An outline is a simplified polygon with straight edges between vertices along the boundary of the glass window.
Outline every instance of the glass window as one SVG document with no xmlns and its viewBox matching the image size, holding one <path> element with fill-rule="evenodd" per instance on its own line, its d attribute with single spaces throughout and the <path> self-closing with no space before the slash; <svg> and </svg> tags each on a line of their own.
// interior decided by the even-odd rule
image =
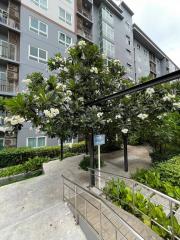
<svg viewBox="0 0 180 240">
<path fill-rule="evenodd" d="M 127 34 L 126 37 L 126 43 L 129 45 L 131 45 L 131 41 L 129 36 Z"/>
<path fill-rule="evenodd" d="M 61 20 L 65 21 L 65 10 L 61 8 L 59 8 L 59 16 Z"/>
<path fill-rule="evenodd" d="M 110 57 L 114 57 L 115 53 L 114 44 L 113 44 L 110 42 L 104 39 L 103 40 L 103 51 L 106 55 Z"/>
<path fill-rule="evenodd" d="M 45 137 L 38 137 L 37 142 L 37 147 L 42 147 L 46 145 L 45 142 Z"/>
<path fill-rule="evenodd" d="M 59 18 L 63 21 L 70 25 L 72 24 L 72 15 L 64 10 L 63 8 L 59 7 Z"/>
<path fill-rule="evenodd" d="M 59 32 L 59 43 L 63 44 L 64 46 L 69 47 L 72 43 L 72 38 L 65 34 L 61 32 Z"/>
<path fill-rule="evenodd" d="M 31 31 L 35 31 L 34 32 L 46 37 L 48 36 L 48 25 L 41 21 L 40 21 L 37 19 L 33 17 L 30 17 L 30 19 L 29 24 L 30 24 L 29 28 Z"/>
<path fill-rule="evenodd" d="M 111 26 L 104 22 L 102 22 L 102 27 L 103 35 L 112 40 L 114 40 L 114 30 Z"/>
<path fill-rule="evenodd" d="M 36 138 L 28 138 L 28 141 L 27 146 L 30 147 L 34 147 L 32 148 L 36 147 Z"/>
<path fill-rule="evenodd" d="M 42 49 L 31 46 L 28 48 L 30 48 L 29 53 L 29 59 L 37 61 L 41 63 L 47 63 L 47 55 L 48 55 L 47 51 Z"/>
<path fill-rule="evenodd" d="M 113 25 L 114 22 L 112 13 L 106 8 L 102 8 L 102 18 L 112 25 Z"/>
<path fill-rule="evenodd" d="M 38 137 L 31 137 L 27 139 L 27 145 L 28 147 L 32 147 L 33 148 L 46 146 L 46 137 L 40 137 L 42 136 Z"/>
<path fill-rule="evenodd" d="M 66 12 L 66 24 L 67 22 L 70 26 L 72 23 L 72 18 L 71 14 L 70 14 Z"/>
<path fill-rule="evenodd" d="M 48 8 L 48 0 L 31 0 L 32 2 L 43 9 L 47 10 Z"/>
</svg>

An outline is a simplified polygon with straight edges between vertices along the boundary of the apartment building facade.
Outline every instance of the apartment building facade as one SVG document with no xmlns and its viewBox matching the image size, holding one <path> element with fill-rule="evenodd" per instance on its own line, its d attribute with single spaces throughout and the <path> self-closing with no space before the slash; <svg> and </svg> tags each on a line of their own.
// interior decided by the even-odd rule
<svg viewBox="0 0 180 240">
<path fill-rule="evenodd" d="M 132 20 L 133 12 L 123 1 L 118 7 L 112 0 L 20 0 L 1 0 L 0 5 L 0 95 L 12 97 L 16 95 L 18 91 L 21 92 L 27 88 L 22 81 L 29 74 L 33 72 L 41 72 L 48 77 L 47 64 L 47 59 L 59 51 L 65 57 L 67 47 L 81 39 L 97 44 L 100 48 L 102 52 L 106 54 L 107 59 L 115 58 L 120 60 L 127 70 L 127 77 L 138 80 L 139 77 L 150 75 L 154 77 L 162 75 L 177 69 L 177 67 L 142 31 L 138 26 L 134 25 Z M 37 129 L 33 129 L 30 123 L 24 124 L 22 130 L 18 132 L 18 136 L 9 133 L 9 135 L 3 132 L 3 116 L 5 113 L 1 110 L 0 115 L 2 116 L 0 124 L 1 131 L 0 140 L 0 145 L 11 146 L 25 146 L 38 147 L 48 145 L 56 145 L 59 143 L 58 139 L 51 139 L 46 136 Z"/>
</svg>

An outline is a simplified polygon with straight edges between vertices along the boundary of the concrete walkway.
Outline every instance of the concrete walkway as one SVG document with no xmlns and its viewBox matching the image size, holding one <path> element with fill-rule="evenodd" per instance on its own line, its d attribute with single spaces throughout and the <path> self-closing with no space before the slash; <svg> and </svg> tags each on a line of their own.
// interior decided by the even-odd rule
<svg viewBox="0 0 180 240">
<path fill-rule="evenodd" d="M 69 158 L 61 162 L 59 160 L 48 163 L 44 165 L 45 175 L 8 185 L 0 188 L 0 240 L 73 240 L 84 240 L 86 239 L 79 226 L 75 225 L 73 217 L 68 208 L 62 200 L 62 185 L 61 174 L 63 173 L 73 178 L 76 174 L 83 178 L 84 172 L 79 173 L 78 165 L 82 156 Z"/>
<path fill-rule="evenodd" d="M 75 157 L 68 158 L 61 162 L 58 160 L 44 164 L 44 168 L 45 174 L 41 176 L 12 184 L 4 186 L 0 188 L 0 240 L 73 240 L 84 240 L 86 239 L 80 228 L 74 224 L 74 220 L 68 208 L 64 204 L 62 200 L 62 182 L 61 175 L 62 173 L 81 184 L 81 186 L 88 186 L 89 175 L 84 171 L 80 170 L 78 166 L 80 161 L 83 157 L 83 155 Z M 146 167 L 150 165 L 150 160 L 148 154 L 148 149 L 144 147 L 129 147 L 130 172 L 135 170 L 134 166 Z M 113 153 L 105 154 L 102 156 L 106 161 L 104 170 L 115 172 L 119 174 L 125 174 L 122 167 L 123 165 L 122 151 L 118 151 Z"/>
</svg>

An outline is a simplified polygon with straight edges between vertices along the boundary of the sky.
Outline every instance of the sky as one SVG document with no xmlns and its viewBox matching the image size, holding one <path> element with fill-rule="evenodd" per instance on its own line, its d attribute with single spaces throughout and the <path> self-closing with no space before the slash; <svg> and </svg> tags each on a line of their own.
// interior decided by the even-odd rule
<svg viewBox="0 0 180 240">
<path fill-rule="evenodd" d="M 133 20 L 158 46 L 180 67 L 180 0 L 170 0 L 172 1 L 166 0 L 123 0 L 131 9 L 134 13 Z M 114 0 L 114 2 L 119 3 L 122 1 L 120 0 Z"/>
</svg>

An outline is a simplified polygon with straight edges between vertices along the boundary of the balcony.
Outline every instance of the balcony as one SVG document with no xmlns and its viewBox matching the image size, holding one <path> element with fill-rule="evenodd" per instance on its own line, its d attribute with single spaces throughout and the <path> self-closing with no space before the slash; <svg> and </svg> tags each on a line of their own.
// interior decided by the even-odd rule
<svg viewBox="0 0 180 240">
<path fill-rule="evenodd" d="M 9 27 L 19 31 L 20 29 L 20 23 L 17 21 L 9 17 L 8 12 L 0 8 L 0 23 L 4 25 L 9 26 Z"/>
<path fill-rule="evenodd" d="M 86 28 L 80 29 L 81 28 L 77 29 L 77 34 L 81 37 L 88 41 L 92 42 L 93 41 L 91 32 L 87 29 Z"/>
<path fill-rule="evenodd" d="M 10 79 L 7 79 L 7 73 L 5 72 L 0 72 L 0 93 L 6 95 L 15 95 L 16 91 L 16 86 L 15 82 L 10 83 L 10 82 L 7 81 Z"/>
<path fill-rule="evenodd" d="M 91 12 L 86 9 L 83 7 L 77 7 L 77 12 L 80 16 L 84 17 L 84 18 L 92 23 L 92 16 Z"/>
<path fill-rule="evenodd" d="M 0 40 L 0 58 L 6 59 L 8 60 L 17 61 L 16 56 L 16 45 L 12 44 L 2 40 Z"/>
</svg>

